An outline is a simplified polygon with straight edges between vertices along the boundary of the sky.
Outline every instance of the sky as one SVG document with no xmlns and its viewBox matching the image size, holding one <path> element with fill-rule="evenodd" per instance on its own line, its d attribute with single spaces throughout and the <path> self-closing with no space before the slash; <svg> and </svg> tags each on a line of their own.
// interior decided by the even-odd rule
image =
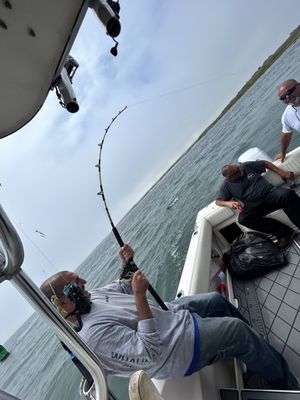
<svg viewBox="0 0 300 400">
<path fill-rule="evenodd" d="M 119 37 L 118 56 L 113 58 L 109 50 L 114 44 L 92 11 L 88 11 L 70 53 L 80 64 L 72 83 L 80 106 L 79 113 L 70 114 L 59 105 L 54 92 L 50 92 L 41 110 L 31 122 L 14 134 L 0 140 L 0 190 L 2 206 L 14 224 L 23 242 L 25 259 L 22 267 L 28 276 L 38 285 L 50 275 L 62 269 L 75 269 L 111 230 L 101 199 L 97 194 L 99 187 L 97 164 L 99 153 L 99 146 L 106 128 L 117 113 L 126 106 L 128 107 L 113 124 L 105 140 L 102 153 L 102 178 L 107 202 L 115 225 L 219 114 L 268 56 L 272 54 L 299 24 L 298 13 L 290 11 L 299 9 L 299 0 L 217 0 L 161 1 L 120 0 L 122 32 Z M 1 317 L 0 344 L 6 341 L 14 332 L 34 311 L 9 281 L 0 284 L 0 313 Z M 274 81 L 274 95 L 279 83 Z"/>
</svg>

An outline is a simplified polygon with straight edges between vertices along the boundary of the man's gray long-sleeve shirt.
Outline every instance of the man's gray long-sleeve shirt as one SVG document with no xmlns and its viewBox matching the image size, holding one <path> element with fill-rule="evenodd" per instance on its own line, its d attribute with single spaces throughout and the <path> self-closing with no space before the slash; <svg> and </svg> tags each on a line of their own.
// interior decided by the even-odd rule
<svg viewBox="0 0 300 400">
<path fill-rule="evenodd" d="M 163 310 L 153 302 L 149 300 L 149 304 L 153 315 L 151 319 L 138 321 L 134 296 L 130 285 L 122 281 L 115 281 L 105 287 L 91 290 L 92 298 L 92 305 L 90 313 L 82 316 L 83 326 L 80 335 L 97 355 L 107 373 L 123 376 L 131 376 L 134 371 L 142 369 L 152 377 L 160 379 L 179 376 L 184 376 L 192 361 L 194 348 L 194 326 L 192 317 L 189 311 L 181 309 L 179 305 L 168 303 L 168 311 Z"/>
</svg>

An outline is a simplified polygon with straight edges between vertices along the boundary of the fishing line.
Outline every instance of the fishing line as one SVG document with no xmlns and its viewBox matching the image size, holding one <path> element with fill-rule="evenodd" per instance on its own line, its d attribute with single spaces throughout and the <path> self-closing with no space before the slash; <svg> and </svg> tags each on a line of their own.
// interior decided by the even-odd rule
<svg viewBox="0 0 300 400">
<path fill-rule="evenodd" d="M 134 107 L 141 104 L 155 100 L 156 100 L 178 93 L 192 89 L 198 86 L 208 84 L 208 83 L 217 81 L 221 79 L 224 79 L 224 77 L 233 76 L 238 75 L 235 73 L 229 73 L 231 74 L 226 74 L 220 77 L 216 78 L 212 78 L 206 81 L 197 82 L 193 84 L 175 89 L 167 92 L 161 93 L 152 97 L 146 98 L 147 99 L 142 99 L 134 103 L 128 105 L 128 108 Z"/>
<path fill-rule="evenodd" d="M 12 222 L 16 225 L 17 225 L 24 235 L 30 242 L 34 247 L 42 256 L 53 268 L 57 273 L 57 268 L 55 265 L 49 258 L 41 249 L 31 238 L 25 231 L 22 227 L 20 223 L 16 223 L 11 217 Z M 42 271 L 46 276 L 46 272 L 44 268 L 41 268 Z"/>
<path fill-rule="evenodd" d="M 99 154 L 98 164 L 94 167 L 98 168 L 99 176 L 100 191 L 98 193 L 101 197 L 103 201 L 105 209 L 107 215 L 112 228 L 112 231 L 120 247 L 124 247 L 124 243 L 117 229 L 114 224 L 108 208 L 104 192 L 102 180 L 101 169 L 101 159 L 104 142 L 107 134 L 114 121 L 127 109 L 126 105 L 116 116 L 112 118 L 112 120 L 106 129 L 101 142 L 98 145 L 100 149 Z M 124 277 L 128 274 L 132 273 L 138 270 L 138 268 L 132 258 L 126 265 L 123 270 L 122 277 Z M 163 310 L 169 310 L 165 304 L 155 290 L 149 283 L 148 289 L 151 294 Z"/>
<path fill-rule="evenodd" d="M 17 223 L 12 216 L 10 219 L 15 226 L 18 226 L 19 229 L 24 235 L 32 245 L 40 254 L 51 266 L 57 273 L 57 268 L 50 258 L 44 253 L 41 249 L 31 238 L 26 232 L 22 226 L 21 223 Z M 35 230 L 35 233 L 38 233 L 41 237 L 45 237 L 46 235 L 42 232 L 38 230 Z M 46 274 L 46 272 L 44 268 L 41 268 L 42 271 L 45 276 Z M 1 182 L 0 185 L 1 186 L 2 186 Z"/>
</svg>

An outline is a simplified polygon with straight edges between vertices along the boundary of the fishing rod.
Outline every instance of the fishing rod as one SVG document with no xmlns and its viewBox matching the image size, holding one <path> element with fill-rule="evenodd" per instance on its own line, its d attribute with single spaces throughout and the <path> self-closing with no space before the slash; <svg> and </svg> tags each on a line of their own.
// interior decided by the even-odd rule
<svg viewBox="0 0 300 400">
<path fill-rule="evenodd" d="M 112 231 L 120 247 L 124 247 L 124 243 L 117 229 L 114 224 L 107 205 L 104 192 L 101 173 L 101 159 L 104 141 L 108 132 L 114 121 L 127 109 L 126 105 L 116 116 L 112 118 L 112 120 L 106 129 L 102 139 L 101 143 L 99 143 L 99 157 L 98 164 L 94 167 L 98 168 L 99 176 L 100 191 L 98 193 L 102 198 L 104 204 L 105 210 L 112 228 Z M 132 257 L 126 265 L 123 270 L 121 277 L 130 277 L 134 272 L 139 270 Z M 163 310 L 169 310 L 165 304 L 150 283 L 149 284 L 148 289 L 151 294 Z"/>
</svg>

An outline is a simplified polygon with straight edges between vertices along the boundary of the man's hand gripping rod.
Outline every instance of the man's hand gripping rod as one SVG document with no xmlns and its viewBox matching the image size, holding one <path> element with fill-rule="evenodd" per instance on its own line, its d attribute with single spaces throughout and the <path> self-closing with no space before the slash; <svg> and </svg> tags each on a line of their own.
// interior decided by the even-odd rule
<svg viewBox="0 0 300 400">
<path fill-rule="evenodd" d="M 106 135 L 114 121 L 117 119 L 120 114 L 126 110 L 127 106 L 125 106 L 112 120 L 108 127 L 105 129 L 105 133 L 101 142 L 99 145 L 100 148 L 98 164 L 96 166 L 98 169 L 99 174 L 100 192 L 97 194 L 102 197 L 106 212 L 109 220 L 112 227 L 112 231 L 121 248 L 125 245 L 120 235 L 113 222 L 109 211 L 107 205 L 104 193 L 101 174 L 101 156 L 104 142 Z M 149 283 L 148 289 L 151 294 L 163 310 L 169 310 L 165 304 L 155 290 Z M 130 259 L 124 268 L 124 272 L 122 274 L 130 272 L 134 273 L 138 268 L 133 259 Z"/>
</svg>

